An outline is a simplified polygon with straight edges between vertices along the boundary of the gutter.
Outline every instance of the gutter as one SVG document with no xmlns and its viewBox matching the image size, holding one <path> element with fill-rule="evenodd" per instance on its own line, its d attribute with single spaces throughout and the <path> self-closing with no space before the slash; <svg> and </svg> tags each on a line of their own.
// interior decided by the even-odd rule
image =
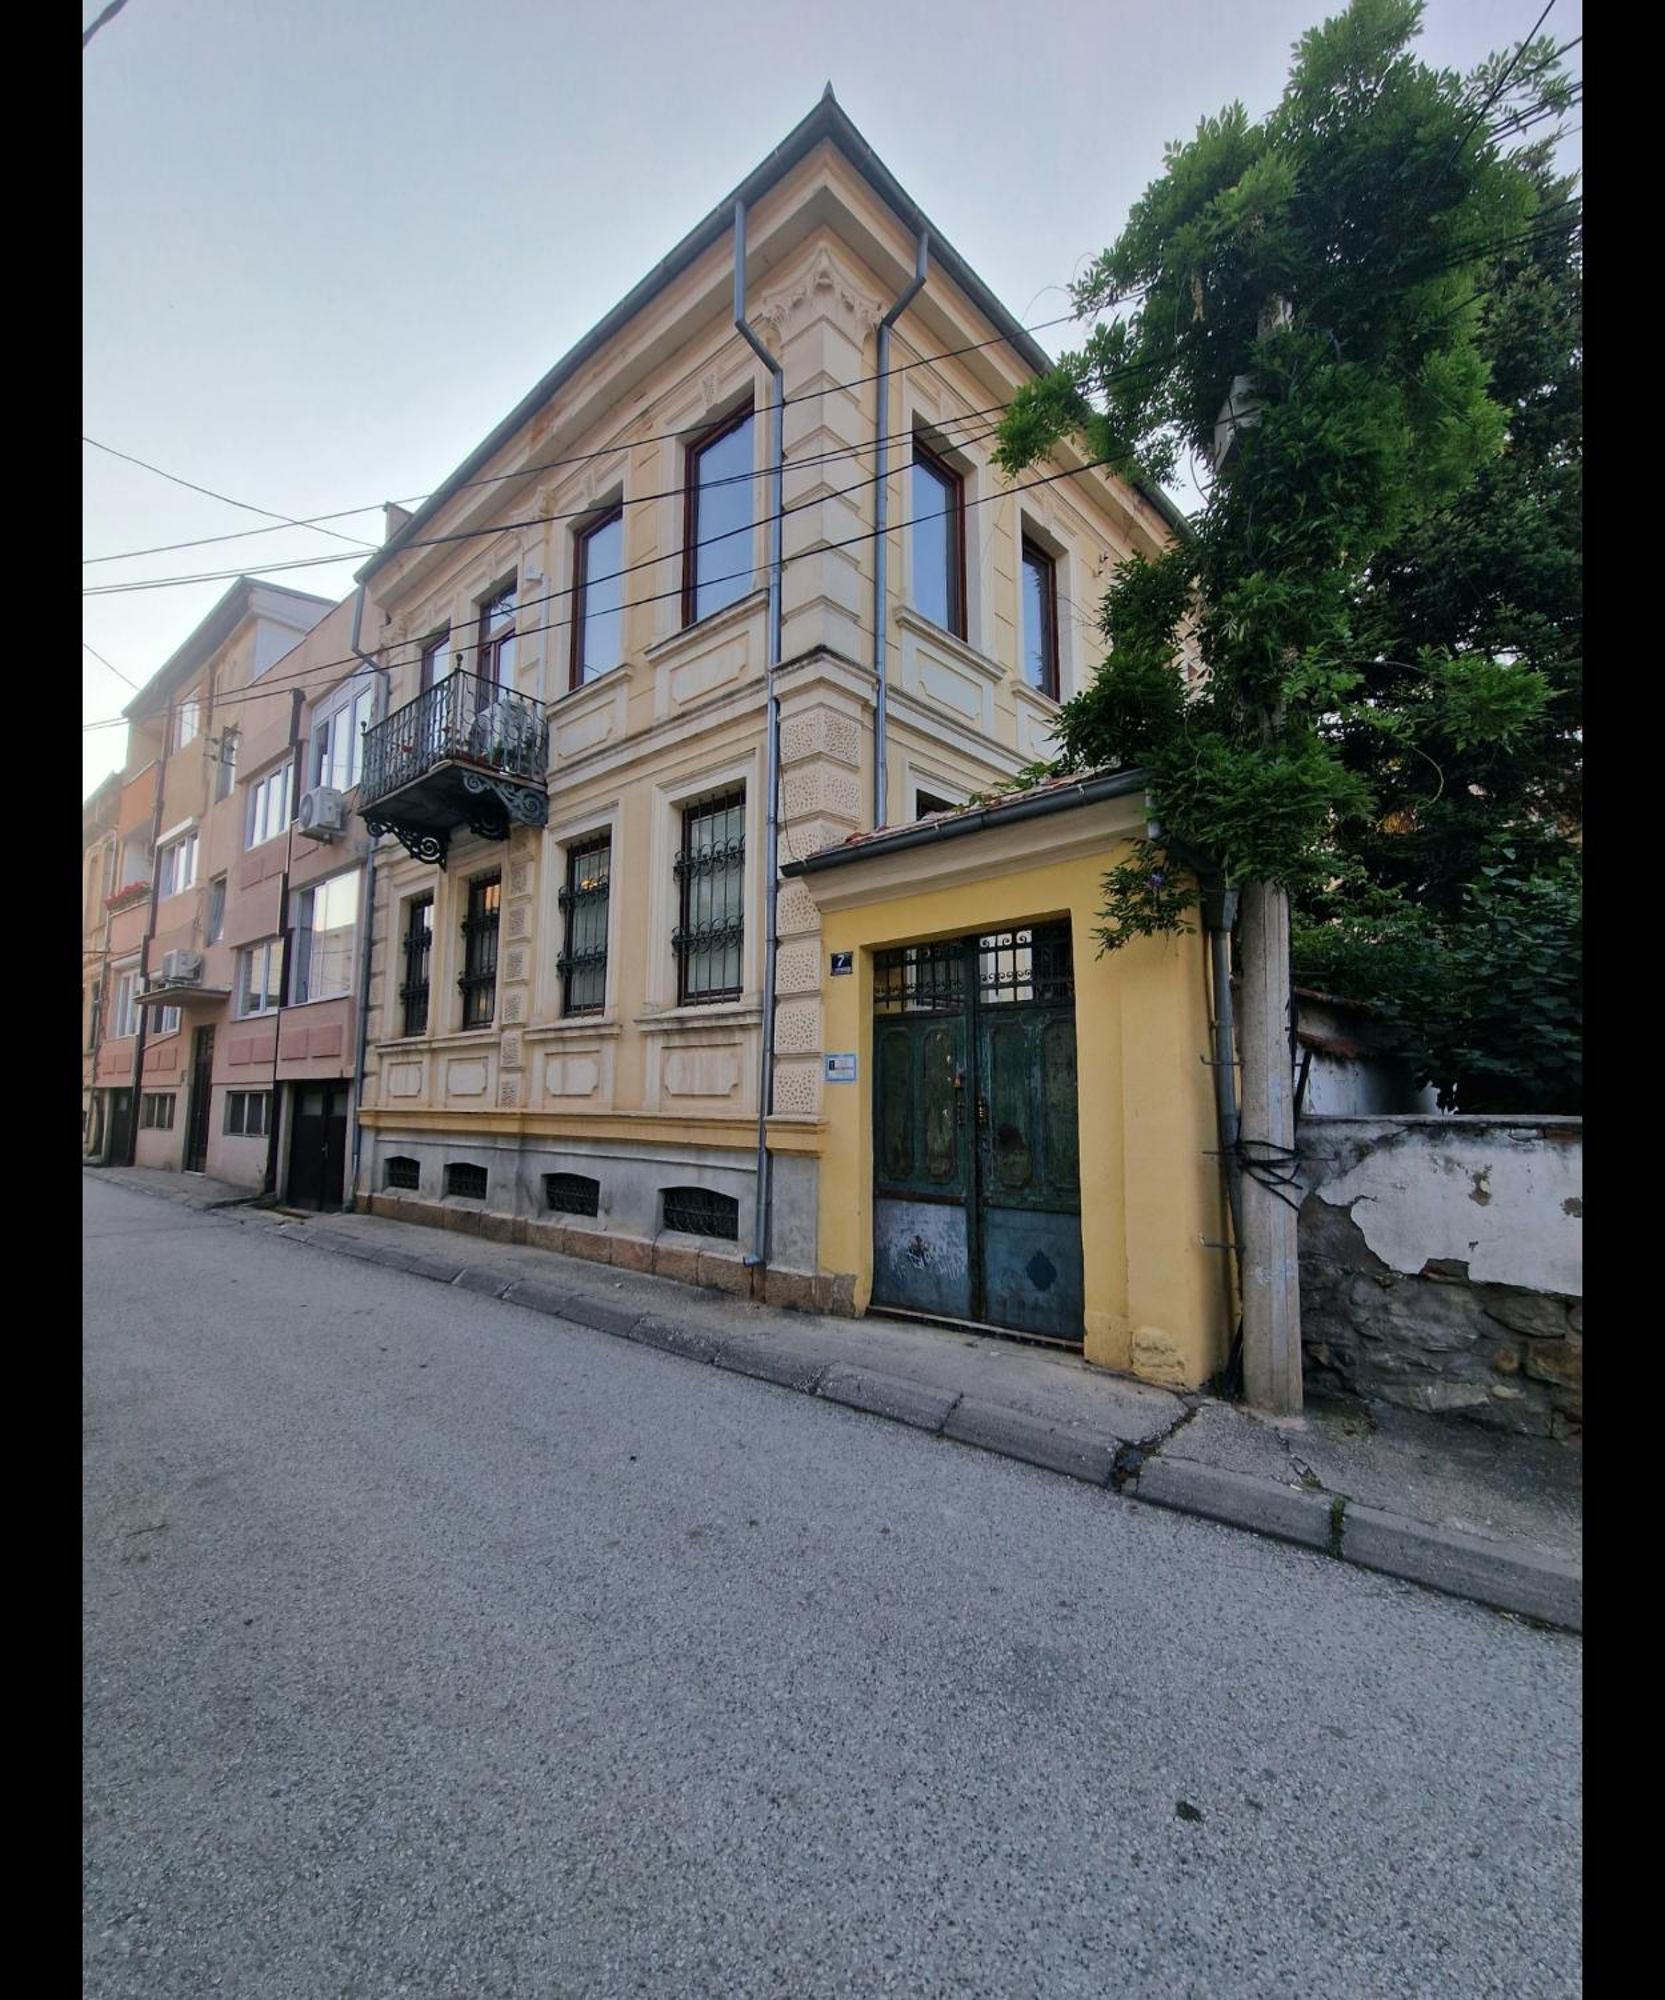
<svg viewBox="0 0 1665 2000">
<path fill-rule="evenodd" d="M 887 573 L 888 563 L 888 401 L 891 329 L 926 282 L 930 245 L 929 228 L 921 228 L 917 241 L 914 277 L 880 320 L 877 333 L 876 374 L 873 630 L 873 668 L 875 677 L 874 764 L 874 829 L 886 824 L 888 807 L 886 643 L 888 631 Z"/>
<path fill-rule="evenodd" d="M 890 854 L 967 836 L 984 829 L 1047 816 L 1092 803 L 1144 791 L 1148 782 L 1143 770 L 1137 768 L 1092 777 L 1030 797 L 1019 797 L 1008 803 L 990 805 L 956 817 L 911 825 L 843 846 L 831 848 L 787 864 L 780 872 L 791 877 L 818 874 L 876 856 Z"/>
<path fill-rule="evenodd" d="M 737 198 L 734 208 L 733 324 L 771 374 L 774 388 L 770 436 L 770 551 L 768 641 L 765 693 L 767 826 L 765 862 L 766 936 L 759 1065 L 755 1211 L 752 1250 L 742 1261 L 750 1269 L 767 1267 L 770 1211 L 770 1169 L 766 1126 L 772 1103 L 778 937 L 780 749 L 780 710 L 776 682 L 782 647 L 782 608 L 781 585 L 783 524 L 784 370 L 749 323 L 745 314 L 746 254 L 746 204 Z"/>
<path fill-rule="evenodd" d="M 349 1179 L 344 1194 L 344 1212 L 356 1210 L 363 1128 L 360 1114 L 365 1076 L 370 1012 L 370 990 L 377 839 L 367 836 L 358 977 L 359 1004 L 351 1101 L 351 1133 Z M 361 582 L 356 595 L 350 649 L 356 657 L 370 667 L 376 678 L 370 729 L 386 718 L 390 700 L 390 670 L 359 647 L 366 593 Z"/>
</svg>

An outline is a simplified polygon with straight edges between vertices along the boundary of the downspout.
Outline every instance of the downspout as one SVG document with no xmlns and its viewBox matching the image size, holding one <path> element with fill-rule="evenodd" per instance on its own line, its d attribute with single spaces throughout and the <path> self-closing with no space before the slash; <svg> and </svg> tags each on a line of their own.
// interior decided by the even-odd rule
<svg viewBox="0 0 1665 2000">
<path fill-rule="evenodd" d="M 150 954 L 157 924 L 159 880 L 156 852 L 164 806 L 165 779 L 173 729 L 174 708 L 171 701 L 165 706 L 162 747 L 157 767 L 156 793 L 150 842 L 151 888 L 146 932 L 141 947 L 139 966 L 140 991 L 148 991 Z M 134 1056 L 132 1099 L 124 1165 L 135 1166 L 142 1095 L 143 1069 L 148 1033 L 149 1008 L 140 1006 Z"/>
<path fill-rule="evenodd" d="M 782 630 L 781 572 L 782 564 L 784 369 L 748 322 L 745 313 L 746 277 L 746 206 L 736 200 L 734 212 L 733 324 L 771 374 L 774 386 L 770 443 L 770 543 L 768 640 L 765 713 L 767 770 L 766 897 L 766 935 L 758 1094 L 755 1209 L 752 1251 L 743 1260 L 748 1269 L 767 1267 L 770 1208 L 770 1172 L 766 1125 L 772 1102 L 778 926 L 778 878 L 780 724 L 776 674 L 781 658 Z"/>
<path fill-rule="evenodd" d="M 355 1211 L 362 1145 L 361 1107 L 365 1073 L 370 1011 L 370 987 L 377 840 L 367 837 L 358 974 L 359 1003 L 351 1110 L 352 1125 L 349 1183 L 345 1191 L 344 1212 Z M 350 650 L 371 669 L 376 677 L 370 728 L 374 728 L 387 714 L 390 683 L 390 670 L 359 647 L 366 591 L 361 582 L 356 594 Z"/>
<path fill-rule="evenodd" d="M 304 688 L 291 690 L 290 755 L 290 817 L 286 835 L 285 864 L 280 883 L 278 930 L 282 945 L 282 970 L 274 1021 L 274 1047 L 266 1165 L 262 1193 L 275 1199 L 277 1191 L 280 1126 L 279 1107 L 279 1073 L 281 1042 L 281 1019 L 293 974 L 289 910 L 295 816 L 299 800 L 299 724 L 306 697 Z"/>
<path fill-rule="evenodd" d="M 886 661 L 888 536 L 888 383 L 891 329 L 926 282 L 929 252 L 929 232 L 923 229 L 917 237 L 915 275 L 878 323 L 876 369 L 874 576 L 873 605 L 873 663 L 876 683 L 874 729 L 874 829 L 887 824 L 887 680 Z"/>
</svg>

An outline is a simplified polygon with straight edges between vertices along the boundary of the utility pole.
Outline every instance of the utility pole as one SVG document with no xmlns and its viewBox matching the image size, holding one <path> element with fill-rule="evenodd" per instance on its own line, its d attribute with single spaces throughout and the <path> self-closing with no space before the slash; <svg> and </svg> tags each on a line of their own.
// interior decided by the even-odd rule
<svg viewBox="0 0 1665 2000">
<path fill-rule="evenodd" d="M 1303 1406 L 1298 1250 L 1298 1189 L 1293 1185 L 1294 1114 L 1289 1032 L 1290 987 L 1289 898 L 1285 889 L 1265 882 L 1244 884 L 1241 891 L 1241 1143 L 1244 1170 L 1241 1178 L 1244 1390 L 1249 1406 L 1278 1415 L 1298 1415 Z"/>
</svg>

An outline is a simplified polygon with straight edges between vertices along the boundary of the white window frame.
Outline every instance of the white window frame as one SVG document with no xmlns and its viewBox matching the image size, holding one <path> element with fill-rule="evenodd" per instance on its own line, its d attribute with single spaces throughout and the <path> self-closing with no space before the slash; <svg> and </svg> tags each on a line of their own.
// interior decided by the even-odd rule
<svg viewBox="0 0 1665 2000">
<path fill-rule="evenodd" d="M 271 938 L 240 948 L 236 954 L 233 995 L 233 1014 L 236 1019 L 252 1019 L 276 1012 L 280 1004 L 283 970 L 283 939 Z M 262 1004 L 251 1009 L 244 1004 L 252 982 L 246 977 L 245 968 L 251 966 L 256 953 L 261 954 L 262 970 L 260 980 Z"/>
<path fill-rule="evenodd" d="M 269 1136 L 271 1123 L 271 1093 L 269 1089 L 228 1090 L 222 1115 L 222 1131 L 224 1136 L 264 1138 Z M 257 1103 L 262 1107 L 259 1127 L 255 1130 L 248 1129 L 247 1119 L 250 1105 Z M 234 1131 L 232 1121 L 232 1108 L 240 1102 L 242 1121 Z"/>
<path fill-rule="evenodd" d="M 283 763 L 276 765 L 251 782 L 249 789 L 250 796 L 245 828 L 245 850 L 251 850 L 282 834 L 289 826 L 294 807 L 292 780 L 294 760 L 286 759 Z M 275 789 L 281 783 L 281 818 L 273 825 L 271 804 Z"/>
<path fill-rule="evenodd" d="M 200 688 L 195 688 L 180 703 L 175 712 L 175 720 L 173 749 L 175 753 L 182 751 L 198 736 L 200 728 Z"/>
<path fill-rule="evenodd" d="M 223 873 L 209 879 L 204 914 L 204 943 L 209 946 L 220 942 L 224 934 L 226 910 L 226 898 L 229 886 L 228 873 Z M 216 914 L 214 897 L 217 888 L 220 892 L 218 910 Z"/>
<path fill-rule="evenodd" d="M 111 1039 L 131 1038 L 137 1031 L 138 1012 L 136 1004 L 139 970 L 136 962 L 113 973 L 113 988 L 110 1001 L 109 1030 Z"/>
<path fill-rule="evenodd" d="M 316 711 L 312 727 L 309 766 L 312 787 L 325 786 L 343 792 L 355 789 L 362 775 L 364 731 L 372 719 L 374 706 L 374 681 L 368 673 L 351 678 Z"/>
<path fill-rule="evenodd" d="M 159 901 L 195 888 L 199 847 L 198 830 L 192 828 L 176 839 L 171 840 L 158 847 L 156 861 Z M 182 857 L 181 864 L 176 870 L 175 862 Z"/>
<path fill-rule="evenodd" d="M 160 1038 L 176 1034 L 181 1026 L 181 1010 L 178 1005 L 159 1007 L 157 1014 L 156 1037 Z"/>
<path fill-rule="evenodd" d="M 356 955 L 356 937 L 362 903 L 361 871 L 355 867 L 309 884 L 297 894 L 295 931 L 295 972 L 291 1005 L 302 1005 L 313 1001 L 347 997 L 353 992 Z M 346 957 L 345 983 L 327 993 L 313 992 L 313 941 L 317 933 L 315 918 L 318 896 L 331 890 L 336 884 L 353 885 L 353 916 L 349 924 L 331 926 L 327 936 L 344 929 L 350 939 Z"/>
</svg>

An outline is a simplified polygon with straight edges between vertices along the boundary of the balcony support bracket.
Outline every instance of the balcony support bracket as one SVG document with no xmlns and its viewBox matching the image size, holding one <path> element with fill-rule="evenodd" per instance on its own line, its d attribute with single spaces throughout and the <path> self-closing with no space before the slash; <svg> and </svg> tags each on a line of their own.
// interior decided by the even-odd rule
<svg viewBox="0 0 1665 2000">
<path fill-rule="evenodd" d="M 542 828 L 548 824 L 548 796 L 541 788 L 517 784 L 499 776 L 465 770 L 461 773 L 463 789 L 479 802 L 470 812 L 469 825 L 480 837 L 506 840 L 513 824 Z"/>
<path fill-rule="evenodd" d="M 373 839 L 389 833 L 395 836 L 413 859 L 425 863 L 436 863 L 444 870 L 447 862 L 447 836 L 425 829 L 412 829 L 394 821 L 366 814 L 363 819 L 367 831 Z"/>
</svg>

